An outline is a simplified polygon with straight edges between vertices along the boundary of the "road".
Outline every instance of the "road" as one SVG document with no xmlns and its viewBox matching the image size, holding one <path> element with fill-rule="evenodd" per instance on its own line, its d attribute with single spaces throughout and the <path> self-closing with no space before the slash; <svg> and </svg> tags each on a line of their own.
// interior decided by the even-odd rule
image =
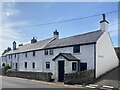
<svg viewBox="0 0 120 90">
<path fill-rule="evenodd" d="M 59 90 L 59 89 L 66 90 L 73 90 L 73 88 L 76 90 L 76 89 L 79 90 L 88 90 L 87 88 L 79 85 L 75 86 L 77 85 L 64 85 L 64 83 L 52 82 L 47 82 L 34 80 L 26 79 L 14 77 L 0 76 L 0 83 L 2 83 L 1 88 L 2 86 L 2 90 L 45 90 L 50 89 L 48 90 L 53 89 L 51 90 L 55 89 L 56 90 L 56 88 Z M 88 89 L 90 90 L 92 89 Z"/>
<path fill-rule="evenodd" d="M 13 77 L 2 76 L 2 88 L 72 88 L 68 86 L 64 86 L 64 84 L 62 83 L 54 83 L 39 81 L 35 80 L 31 80 L 19 78 Z"/>
</svg>

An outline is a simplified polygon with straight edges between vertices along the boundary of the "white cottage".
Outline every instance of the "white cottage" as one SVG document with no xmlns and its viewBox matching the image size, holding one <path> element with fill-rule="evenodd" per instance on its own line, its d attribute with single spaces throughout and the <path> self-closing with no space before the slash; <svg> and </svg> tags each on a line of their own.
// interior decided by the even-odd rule
<svg viewBox="0 0 120 90">
<path fill-rule="evenodd" d="M 66 73 L 72 73 L 74 72 L 92 69 L 96 70 L 95 71 L 95 78 L 96 78 L 114 68 L 118 66 L 118 62 L 119 62 L 114 49 L 108 30 L 108 23 L 105 18 L 105 14 L 103 14 L 103 19 L 100 23 L 100 30 L 95 31 L 82 34 L 64 38 L 59 39 L 59 33 L 57 30 L 53 33 L 53 37 L 51 38 L 39 41 L 37 41 L 34 37 L 31 41 L 31 43 L 24 45 L 20 45 L 17 49 L 16 47 L 16 43 L 14 40 L 13 45 L 13 50 L 9 50 L 5 52 L 2 56 L 2 66 L 4 66 L 6 64 L 8 64 L 12 66 L 12 69 L 16 69 L 19 71 L 24 71 L 43 72 L 52 72 L 53 74 L 53 78 L 57 81 L 63 81 L 65 72 Z"/>
</svg>

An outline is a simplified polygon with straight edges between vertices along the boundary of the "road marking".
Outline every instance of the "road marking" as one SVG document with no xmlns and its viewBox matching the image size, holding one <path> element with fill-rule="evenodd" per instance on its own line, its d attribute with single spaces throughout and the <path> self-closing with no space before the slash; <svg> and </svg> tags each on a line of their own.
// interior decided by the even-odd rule
<svg viewBox="0 0 120 90">
<path fill-rule="evenodd" d="M 94 84 L 89 84 L 89 86 L 98 87 L 98 85 Z"/>
<path fill-rule="evenodd" d="M 95 88 L 97 87 L 89 86 L 85 86 L 88 88 Z"/>
<path fill-rule="evenodd" d="M 115 87 L 103 85 L 103 88 L 113 88 Z"/>
</svg>

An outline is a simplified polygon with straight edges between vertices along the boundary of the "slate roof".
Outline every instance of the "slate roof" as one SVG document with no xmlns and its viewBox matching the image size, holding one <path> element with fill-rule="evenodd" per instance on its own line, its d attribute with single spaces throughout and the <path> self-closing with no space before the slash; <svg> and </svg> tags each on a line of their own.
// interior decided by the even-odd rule
<svg viewBox="0 0 120 90">
<path fill-rule="evenodd" d="M 79 59 L 78 59 L 70 53 L 59 53 L 55 58 L 54 56 L 53 61 L 60 56 L 62 56 L 69 61 L 79 61 Z"/>
<path fill-rule="evenodd" d="M 83 34 L 76 35 L 60 39 L 51 38 L 39 41 L 35 43 L 31 44 L 32 43 L 21 46 L 15 50 L 12 50 L 4 54 L 3 56 L 8 54 L 17 53 L 29 51 L 36 50 L 44 49 L 49 48 L 53 48 L 67 46 L 71 45 L 84 44 L 97 42 L 97 41 L 103 33 L 103 31 L 102 30 L 98 30 L 96 31 L 90 32 Z"/>
<path fill-rule="evenodd" d="M 49 39 L 42 40 L 37 42 L 38 43 L 34 43 L 30 44 L 32 43 L 24 45 L 17 48 L 16 50 L 12 50 L 4 54 L 4 55 L 9 54 L 23 52 L 30 51 L 39 49 L 43 49 L 46 45 L 48 43 L 52 41 L 53 40 L 55 40 L 53 38 L 49 38 Z"/>
<path fill-rule="evenodd" d="M 45 46 L 45 48 L 58 47 L 67 46 L 71 45 L 84 44 L 97 42 L 97 41 L 99 38 L 103 33 L 103 31 L 101 30 L 97 30 L 99 31 L 90 32 L 83 34 L 81 34 L 73 36 L 60 39 L 55 40 L 55 41 L 50 43 Z"/>
</svg>

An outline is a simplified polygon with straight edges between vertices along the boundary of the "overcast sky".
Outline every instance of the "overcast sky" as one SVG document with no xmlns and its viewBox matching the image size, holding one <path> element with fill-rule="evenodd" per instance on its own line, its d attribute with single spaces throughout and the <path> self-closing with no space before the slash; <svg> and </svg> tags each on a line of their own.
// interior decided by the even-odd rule
<svg viewBox="0 0 120 90">
<path fill-rule="evenodd" d="M 37 37 L 38 40 L 46 39 L 47 38 L 52 37 L 52 34 L 55 29 L 57 29 L 58 30 L 60 34 L 60 38 L 66 37 L 70 36 L 87 32 L 95 31 L 100 29 L 100 23 L 98 23 L 102 20 L 102 16 L 98 16 L 90 18 L 82 19 L 68 22 L 51 24 L 47 25 L 36 26 L 34 25 L 40 24 L 59 21 L 76 18 L 80 18 L 93 15 L 100 14 L 104 13 L 118 10 L 118 3 L 116 2 L 110 2 L 112 3 L 106 2 L 107 3 L 99 2 L 84 2 L 86 3 L 80 2 L 76 2 L 72 3 L 68 2 L 61 2 L 57 3 L 53 2 L 48 3 L 38 2 L 5 2 L 7 3 L 2 3 L 0 6 L 2 6 L 2 28 L 0 31 L 0 36 L 2 39 L 0 38 L 0 42 L 2 46 L 1 47 L 3 48 L 0 48 L 0 53 L 2 53 L 4 49 L 5 49 L 9 46 L 10 47 L 12 47 L 12 42 L 15 41 L 17 42 L 17 45 L 21 43 L 26 44 L 24 43 L 29 43 L 32 37 Z M 106 14 L 106 17 L 109 23 L 109 32 L 114 46 L 117 46 L 118 42 L 117 43 L 118 39 L 118 13 L 113 13 L 111 14 Z M 28 25 L 33 25 L 32 27 L 26 27 L 23 26 L 30 26 Z M 21 28 L 17 28 L 13 28 L 15 27 L 20 27 Z"/>
</svg>

